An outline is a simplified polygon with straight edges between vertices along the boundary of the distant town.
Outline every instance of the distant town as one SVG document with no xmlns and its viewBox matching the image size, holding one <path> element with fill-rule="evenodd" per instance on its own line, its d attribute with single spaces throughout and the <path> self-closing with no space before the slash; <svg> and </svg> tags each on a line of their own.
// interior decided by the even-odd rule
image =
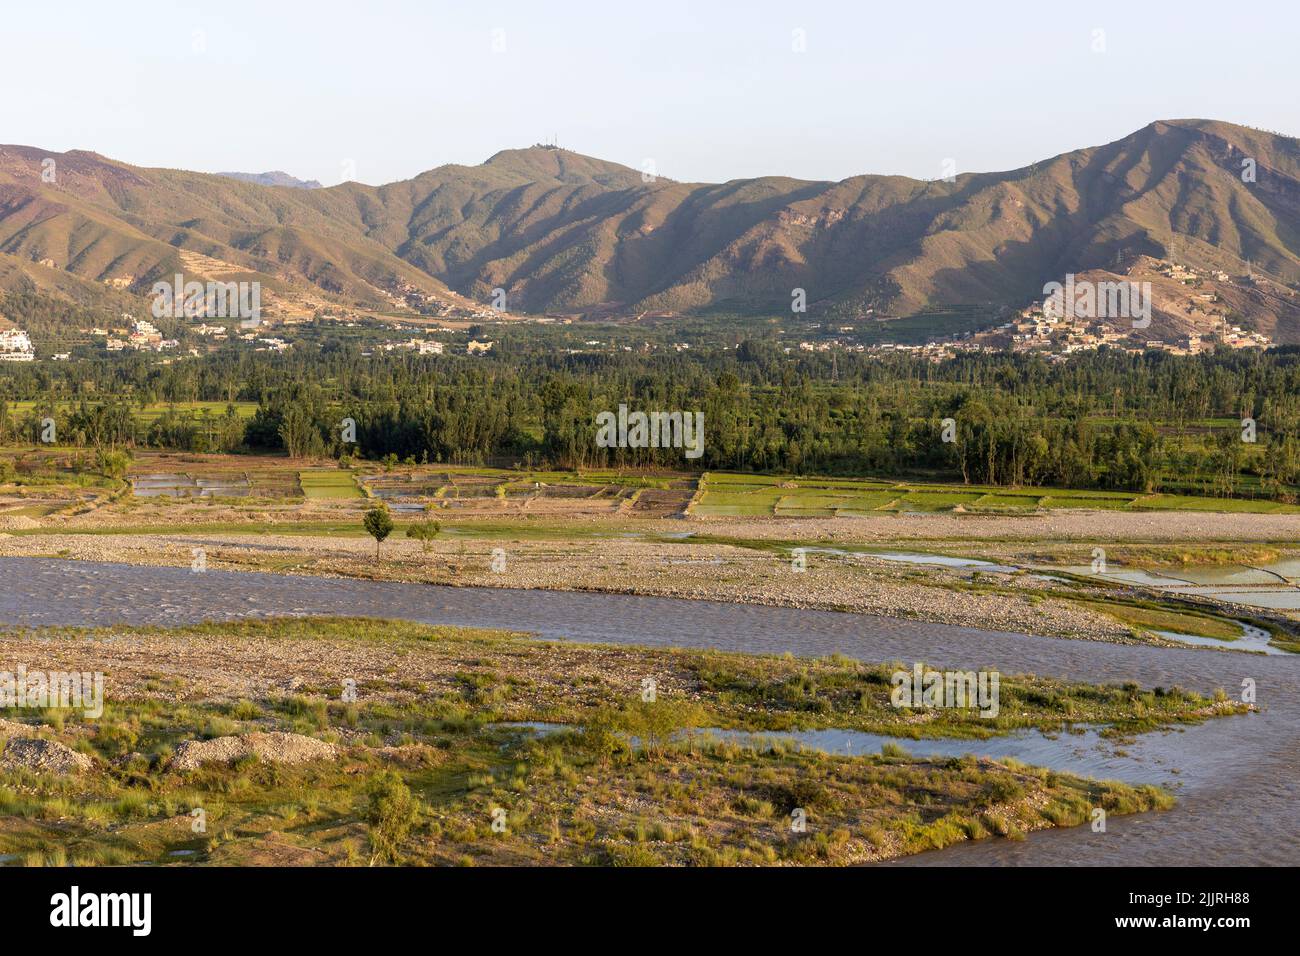
<svg viewBox="0 0 1300 956">
<path fill-rule="evenodd" d="M 193 346 L 183 349 L 179 339 L 165 337 L 164 333 L 150 321 L 123 314 L 119 325 L 78 329 L 79 334 L 101 342 L 105 353 L 141 352 L 170 353 L 199 357 L 203 350 Z M 214 344 L 232 341 L 240 342 L 255 351 L 283 352 L 292 348 L 292 342 L 282 337 L 268 335 L 263 331 L 233 331 L 225 326 L 203 323 L 190 327 L 191 332 Z M 0 362 L 32 362 L 38 359 L 37 350 L 28 332 L 23 329 L 0 330 Z M 403 340 L 383 340 L 362 352 L 368 356 L 376 351 L 388 352 L 407 350 L 419 355 L 442 355 L 450 347 L 448 343 L 434 339 L 413 336 Z M 496 343 L 490 340 L 481 341 L 471 338 L 464 346 L 465 355 L 481 355 L 490 352 Z M 39 358 L 51 361 L 67 361 L 72 357 L 70 352 L 52 352 Z M 358 323 L 348 322 L 340 326 L 355 328 Z M 446 333 L 455 333 L 454 329 L 440 329 Z M 423 331 L 415 329 L 402 329 L 399 325 L 401 331 Z"/>
<path fill-rule="evenodd" d="M 988 327 L 937 335 L 924 342 L 863 340 L 896 319 L 872 315 L 848 325 L 831 322 L 775 330 L 786 354 L 843 352 L 876 355 L 911 354 L 937 362 L 965 353 L 1037 353 L 1053 361 L 1103 347 L 1128 353 L 1162 352 L 1174 355 L 1195 355 L 1222 347 L 1234 349 L 1267 349 L 1275 343 L 1267 334 L 1242 327 L 1240 319 L 1223 297 L 1237 299 L 1256 282 L 1255 274 L 1235 278 L 1222 271 L 1198 269 L 1163 260 L 1140 257 L 1127 275 L 1094 272 L 1080 282 L 1112 287 L 1141 283 L 1159 286 L 1162 321 L 1157 335 L 1149 317 L 1141 321 L 1053 307 L 1049 300 L 1035 301 Z M 409 324 L 378 316 L 316 314 L 312 319 L 281 317 L 222 324 L 201 313 L 190 317 L 194 324 L 168 326 L 172 338 L 152 322 L 123 312 L 115 323 L 78 329 L 77 345 L 100 343 L 106 353 L 149 352 L 195 357 L 231 341 L 258 352 L 285 352 L 294 347 L 295 331 L 310 321 L 328 322 L 340 329 L 369 329 L 361 355 L 408 351 L 420 356 L 439 356 L 457 351 L 470 356 L 490 353 L 497 342 L 480 336 L 486 325 L 470 325 L 460 313 L 446 325 Z M 0 362 L 67 361 L 73 356 L 66 341 L 59 343 L 64 350 L 38 351 L 27 329 L 0 330 Z M 691 347 L 686 341 L 645 342 L 638 346 L 594 338 L 560 348 L 567 354 L 598 353 L 612 350 L 652 352 L 662 348 L 683 352 Z M 486 308 L 469 316 L 479 321 L 571 326 L 575 317 L 510 315 Z M 682 318 L 674 313 L 640 313 L 629 325 Z"/>
</svg>

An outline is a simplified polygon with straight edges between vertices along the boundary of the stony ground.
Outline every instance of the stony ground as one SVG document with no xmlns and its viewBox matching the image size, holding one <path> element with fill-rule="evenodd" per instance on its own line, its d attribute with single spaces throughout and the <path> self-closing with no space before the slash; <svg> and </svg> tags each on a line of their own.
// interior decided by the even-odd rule
<svg viewBox="0 0 1300 956">
<path fill-rule="evenodd" d="M 147 535 L 22 535 L 0 540 L 0 556 L 47 556 L 148 565 L 191 566 L 196 548 L 202 549 L 208 569 L 258 570 L 456 585 L 599 591 L 852 611 L 1032 633 L 1117 641 L 1132 640 L 1129 630 L 1113 620 L 1065 601 L 1043 596 L 1044 584 L 1025 575 L 1016 576 L 1020 594 L 965 590 L 972 578 L 970 571 L 905 566 L 861 555 L 809 554 L 806 571 L 796 572 L 790 559 L 780 554 L 723 544 L 668 543 L 621 539 L 561 541 L 439 539 L 428 554 L 414 541 L 390 539 L 377 562 L 370 538 L 275 534 L 189 534 Z M 504 570 L 492 571 L 494 549 L 504 552 Z M 1008 576 L 980 574 L 982 580 L 1011 582 Z"/>
<path fill-rule="evenodd" d="M 246 505 L 154 503 L 122 510 L 116 504 L 80 516 L 10 517 L 10 534 L 0 527 L 0 556 L 45 556 L 187 567 L 201 548 L 209 568 L 355 577 L 441 584 L 599 591 L 842 610 L 1048 635 L 1125 642 L 1137 640 L 1127 626 L 1089 607 L 1046 594 L 1054 587 L 1030 575 L 973 574 L 969 570 L 901 565 L 865 555 L 808 554 L 806 572 L 797 572 L 789 559 L 788 545 L 891 547 L 1038 564 L 1087 564 L 1092 547 L 1274 547 L 1300 539 L 1300 516 L 1170 512 L 1135 513 L 1060 511 L 1027 516 L 899 515 L 827 519 L 633 519 L 610 517 L 458 520 L 426 553 L 398 529 L 375 560 L 372 540 L 353 533 L 330 535 L 272 531 L 281 522 L 330 522 L 346 529 L 358 525 L 364 502 L 314 503 L 268 510 Z M 259 524 L 247 533 L 203 530 L 216 523 Z M 144 517 L 147 525 L 192 527 L 189 532 L 137 533 Z M 492 571 L 494 549 L 503 552 L 504 570 Z M 113 533 L 114 525 L 134 521 L 133 532 Z M 97 533 L 69 533 L 91 526 Z"/>
<path fill-rule="evenodd" d="M 726 518 L 693 516 L 689 518 L 637 518 L 614 512 L 599 515 L 523 514 L 490 498 L 434 515 L 445 520 L 514 520 L 525 526 L 538 519 L 564 521 L 576 528 L 615 528 L 648 532 L 680 532 L 766 540 L 815 540 L 868 543 L 913 540 L 1197 542 L 1215 541 L 1282 542 L 1300 540 L 1300 514 L 1251 514 L 1226 512 L 1049 510 L 1025 515 L 985 515 L 965 513 L 889 513 L 849 518 Z M 291 522 L 325 520 L 354 521 L 372 502 L 365 499 L 251 502 L 247 503 L 178 503 L 169 499 L 136 499 L 109 504 L 77 514 L 55 514 L 40 519 L 39 526 L 50 529 L 105 530 L 151 524 L 196 524 L 218 522 Z M 34 526 L 21 521 L 20 529 Z"/>
</svg>

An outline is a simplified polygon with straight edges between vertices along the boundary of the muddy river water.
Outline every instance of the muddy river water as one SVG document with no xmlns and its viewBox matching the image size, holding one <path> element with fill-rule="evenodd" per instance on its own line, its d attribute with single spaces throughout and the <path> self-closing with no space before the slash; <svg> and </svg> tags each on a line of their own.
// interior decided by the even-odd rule
<svg viewBox="0 0 1300 956">
<path fill-rule="evenodd" d="M 1236 697 L 1245 679 L 1255 681 L 1261 713 L 1211 721 L 1201 726 L 1144 736 L 1121 760 L 1110 744 L 1092 740 L 1097 775 L 1158 781 L 1174 789 L 1180 804 L 1169 812 L 1110 819 L 1105 834 L 1083 827 L 1038 833 L 1021 842 L 990 840 L 911 858 L 907 865 L 1233 865 L 1300 864 L 1300 655 L 1268 657 L 1207 649 L 1128 646 L 1051 638 L 846 613 L 619 595 L 485 588 L 461 588 L 238 572 L 207 571 L 48 559 L 0 558 L 0 623 L 28 625 L 170 624 L 274 615 L 358 615 L 527 631 L 554 638 L 814 656 L 838 652 L 867 661 L 922 661 L 936 666 L 1035 673 L 1089 681 L 1137 681 L 1149 687 L 1178 685 L 1207 692 L 1221 687 Z M 1024 752 L 1004 740 L 988 751 L 1034 762 L 1036 742 L 1026 737 Z M 966 742 L 965 751 L 981 753 L 979 742 Z"/>
</svg>

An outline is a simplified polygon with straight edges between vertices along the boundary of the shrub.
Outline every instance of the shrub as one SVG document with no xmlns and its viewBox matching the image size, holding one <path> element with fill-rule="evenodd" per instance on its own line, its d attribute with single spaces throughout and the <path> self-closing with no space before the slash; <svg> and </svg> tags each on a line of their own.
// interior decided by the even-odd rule
<svg viewBox="0 0 1300 956">
<path fill-rule="evenodd" d="M 366 816 L 372 850 L 372 863 L 398 863 L 400 855 L 400 847 L 417 820 L 417 806 L 408 787 L 396 773 L 390 770 L 379 773 L 371 781 L 368 787 L 368 804 Z"/>
<path fill-rule="evenodd" d="M 430 551 L 433 542 L 441 531 L 440 521 L 427 519 L 413 524 L 407 529 L 406 537 L 420 541 L 422 549 L 426 553 Z"/>
</svg>

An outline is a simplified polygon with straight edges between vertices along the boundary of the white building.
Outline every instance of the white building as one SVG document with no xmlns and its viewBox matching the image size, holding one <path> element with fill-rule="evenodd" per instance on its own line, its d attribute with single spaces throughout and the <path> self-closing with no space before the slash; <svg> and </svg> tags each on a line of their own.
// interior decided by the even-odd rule
<svg viewBox="0 0 1300 956">
<path fill-rule="evenodd" d="M 15 330 L 0 330 L 0 361 L 21 362 L 29 362 L 35 360 L 34 350 L 30 339 L 26 331 L 14 329 Z"/>
</svg>

